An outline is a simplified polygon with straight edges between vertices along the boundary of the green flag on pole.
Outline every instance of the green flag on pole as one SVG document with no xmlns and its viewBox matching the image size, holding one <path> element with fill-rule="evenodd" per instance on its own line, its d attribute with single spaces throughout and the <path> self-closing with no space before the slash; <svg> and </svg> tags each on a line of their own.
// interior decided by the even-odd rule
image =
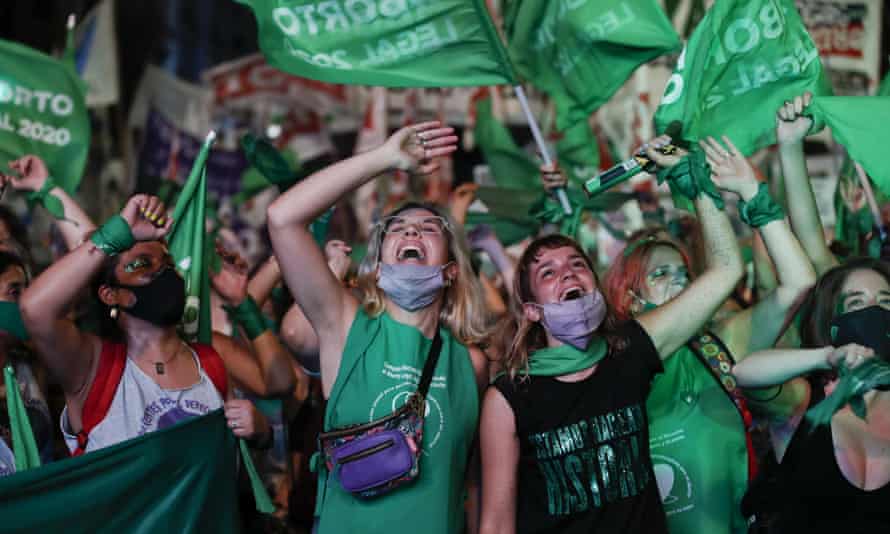
<svg viewBox="0 0 890 534">
<path fill-rule="evenodd" d="M 5 168 L 8 161 L 33 153 L 43 159 L 57 184 L 69 193 L 74 193 L 79 185 L 86 160 L 90 142 L 90 124 L 85 102 L 85 86 L 76 73 L 73 65 L 17 43 L 0 40 L 0 168 Z"/>
<path fill-rule="evenodd" d="M 210 312 L 210 287 L 206 260 L 208 250 L 214 245 L 208 241 L 205 227 L 206 215 L 206 164 L 210 150 L 217 134 L 211 130 L 202 146 L 179 196 L 173 213 L 174 225 L 168 237 L 169 248 L 179 272 L 185 280 L 186 304 L 183 320 L 183 333 L 188 340 L 210 345 L 212 334 Z"/>
<path fill-rule="evenodd" d="M 588 118 L 591 113 L 610 99 L 640 65 L 666 53 L 680 48 L 680 39 L 657 0 L 581 0 L 563 1 L 541 0 L 510 0 L 505 8 L 505 24 L 509 51 L 517 72 L 530 82 L 550 95 L 557 107 L 557 125 L 560 131 Z"/>
<path fill-rule="evenodd" d="M 596 175 L 599 170 L 599 153 L 597 140 L 587 120 L 578 122 L 562 132 L 562 136 L 556 146 L 559 165 L 566 173 L 571 183 L 582 186 L 585 181 Z"/>
<path fill-rule="evenodd" d="M 20 393 L 12 365 L 6 365 L 3 370 L 10 430 L 13 451 L 15 458 L 15 472 L 21 472 L 41 465 L 39 453 L 25 406 Z"/>
<path fill-rule="evenodd" d="M 260 47 L 270 64 L 282 70 L 302 77 L 333 83 L 394 87 L 427 87 L 478 86 L 516 83 L 507 55 L 487 11 L 484 0 L 386 1 L 350 0 L 235 0 L 252 8 L 257 21 Z"/>
<path fill-rule="evenodd" d="M 831 96 L 815 97 L 808 109 L 818 121 L 822 121 L 829 126 L 835 139 L 846 148 L 850 157 L 862 165 L 878 188 L 886 195 L 890 195 L 890 167 L 887 163 L 887 149 L 886 136 L 887 126 L 890 122 L 890 96 L 835 97 Z"/>
<path fill-rule="evenodd" d="M 492 176 L 496 184 L 501 188 L 531 190 L 538 192 L 541 190 L 540 174 L 538 166 L 528 154 L 518 147 L 508 128 L 495 118 L 492 111 L 492 102 L 490 98 L 484 98 L 476 102 L 476 122 L 474 132 L 474 137 L 488 165 Z"/>
<path fill-rule="evenodd" d="M 786 101 L 809 90 L 815 95 L 830 94 L 830 87 L 824 76 L 818 51 L 801 20 L 793 0 L 718 0 L 707 13 L 691 36 L 669 81 L 655 116 L 656 130 L 662 134 L 672 122 L 680 121 L 683 138 L 689 141 L 697 141 L 707 136 L 728 135 L 744 155 L 749 155 L 758 149 L 775 143 L 775 118 L 777 110 Z"/>
<path fill-rule="evenodd" d="M 104 532 L 152 533 L 171 532 L 209 532 L 223 534 L 238 532 L 239 520 L 234 436 L 228 428 L 221 409 L 205 416 L 193 418 L 166 429 L 80 456 L 0 478 L 0 534 L 21 534 L 61 532 L 72 534 Z"/>
</svg>

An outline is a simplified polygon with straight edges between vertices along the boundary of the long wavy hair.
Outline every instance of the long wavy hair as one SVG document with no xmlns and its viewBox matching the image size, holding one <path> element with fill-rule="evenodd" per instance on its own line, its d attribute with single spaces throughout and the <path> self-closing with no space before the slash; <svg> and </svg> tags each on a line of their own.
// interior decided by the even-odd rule
<svg viewBox="0 0 890 534">
<path fill-rule="evenodd" d="M 659 247 L 669 247 L 675 249 L 682 257 L 691 281 L 693 276 L 693 267 L 690 255 L 684 246 L 678 242 L 664 236 L 649 235 L 635 241 L 630 241 L 623 251 L 617 256 L 604 276 L 604 287 L 603 291 L 607 301 L 612 305 L 617 319 L 623 322 L 633 318 L 633 306 L 634 298 L 631 293 L 639 295 L 646 282 L 646 266 L 655 249 Z"/>
<path fill-rule="evenodd" d="M 553 234 L 536 239 L 528 246 L 519 260 L 514 278 L 513 299 L 517 305 L 514 311 L 515 333 L 504 363 L 504 370 L 514 379 L 521 373 L 527 374 L 530 356 L 536 350 L 546 347 L 547 341 L 545 327 L 539 322 L 528 319 L 522 309 L 522 304 L 536 301 L 531 289 L 531 266 L 537 259 L 541 251 L 566 247 L 570 247 L 583 257 L 594 278 L 597 288 L 602 291 L 600 284 L 592 263 L 579 244 L 571 238 L 558 234 Z M 622 350 L 625 345 L 624 340 L 613 335 L 618 322 L 609 302 L 606 298 L 607 316 L 597 332 L 605 337 L 609 345 L 609 350 L 613 352 Z"/>
<path fill-rule="evenodd" d="M 449 229 L 445 232 L 448 250 L 448 259 L 457 265 L 458 273 L 450 285 L 445 288 L 439 321 L 464 345 L 487 345 L 491 334 L 491 320 L 482 299 L 483 291 L 472 269 L 468 245 L 462 230 L 454 222 L 447 213 L 429 204 L 416 202 L 408 202 L 393 210 L 389 215 L 395 215 L 413 209 L 422 209 L 441 217 L 447 221 Z M 379 316 L 385 309 L 385 295 L 377 284 L 377 275 L 385 227 L 381 224 L 376 224 L 372 229 L 366 254 L 359 267 L 357 284 L 362 296 L 361 303 L 366 313 L 372 317 Z"/>
</svg>

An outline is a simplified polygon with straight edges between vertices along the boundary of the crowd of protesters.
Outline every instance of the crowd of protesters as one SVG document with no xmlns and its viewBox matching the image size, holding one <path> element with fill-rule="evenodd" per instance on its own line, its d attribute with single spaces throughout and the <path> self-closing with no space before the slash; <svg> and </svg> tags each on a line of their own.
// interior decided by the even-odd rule
<svg viewBox="0 0 890 534">
<path fill-rule="evenodd" d="M 323 168 L 282 193 L 266 211 L 272 256 L 251 269 L 237 254 L 218 246 L 221 268 L 210 276 L 214 293 L 231 312 L 214 316 L 212 344 L 186 343 L 179 332 L 187 292 L 165 242 L 173 222 L 167 207 L 156 195 L 134 194 L 114 217 L 97 226 L 65 191 L 52 185 L 43 161 L 24 153 L 2 177 L 3 187 L 49 194 L 61 201 L 66 215 L 55 223 L 69 251 L 38 274 L 31 262 L 32 248 L 14 215 L 0 208 L 0 364 L 12 366 L 43 463 L 85 454 L 221 409 L 231 431 L 270 461 L 261 463 L 278 509 L 272 517 L 244 513 L 245 530 L 259 532 L 614 533 L 887 532 L 890 527 L 890 393 L 877 386 L 815 423 L 805 415 L 866 364 L 890 367 L 890 265 L 887 258 L 837 257 L 825 238 L 803 156 L 809 95 L 801 95 L 776 111 L 783 184 L 768 184 L 728 138 L 709 139 L 668 152 L 660 149 L 682 140 L 658 136 L 641 149 L 694 206 L 696 228 L 672 235 L 668 219 L 624 237 L 625 245 L 604 270 L 576 239 L 550 224 L 508 250 L 490 227 L 465 228 L 473 187 L 457 187 L 446 206 L 410 201 L 375 219 L 365 242 L 349 221 L 350 195 L 382 174 L 402 171 L 423 180 L 458 146 L 453 129 L 434 121 L 396 130 L 381 146 Z M 5 402 L 0 413 L 0 476 L 16 476 Z M 752 237 L 753 259 L 745 262 L 726 204 L 735 204 Z M 542 195 L 568 185 L 557 165 L 541 167 Z M 310 225 L 334 205 L 336 215 L 326 243 L 319 245 Z M 746 263 L 752 263 L 758 284 L 745 284 Z M 277 400 L 278 412 L 261 409 L 268 399 Z M 352 259 L 353 249 L 367 250 L 359 262 Z"/>
</svg>

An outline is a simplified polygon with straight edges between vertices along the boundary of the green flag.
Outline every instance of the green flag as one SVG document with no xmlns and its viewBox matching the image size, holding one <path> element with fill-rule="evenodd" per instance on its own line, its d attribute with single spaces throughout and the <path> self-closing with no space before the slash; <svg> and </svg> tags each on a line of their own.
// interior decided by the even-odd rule
<svg viewBox="0 0 890 534">
<path fill-rule="evenodd" d="M 12 365 L 5 365 L 4 370 L 4 380 L 6 391 L 9 422 L 13 452 L 15 456 L 15 465 L 16 473 L 41 466 L 39 453 L 24 403 L 21 397 Z"/>
<path fill-rule="evenodd" d="M 21 44 L 0 40 L 0 168 L 6 168 L 7 162 L 27 154 L 34 154 L 43 159 L 57 184 L 69 193 L 73 193 L 79 185 L 90 145 L 90 124 L 85 102 L 85 87 L 70 63 L 56 59 Z"/>
<path fill-rule="evenodd" d="M 174 211 L 174 225 L 168 237 L 169 248 L 178 270 L 185 280 L 185 287 L 187 300 L 183 320 L 183 332 L 189 340 L 210 345 L 212 334 L 210 312 L 210 287 L 206 260 L 208 251 L 213 245 L 206 237 L 206 164 L 211 147 L 215 139 L 215 132 L 211 131 L 200 150 L 176 203 Z"/>
<path fill-rule="evenodd" d="M 252 8 L 257 21 L 260 47 L 270 64 L 282 70 L 303 77 L 333 83 L 394 87 L 436 87 L 516 84 L 506 52 L 491 21 L 483 0 L 235 0 Z"/>
<path fill-rule="evenodd" d="M 124 532 L 138 534 L 161 533 L 233 533 L 238 531 L 239 519 L 237 503 L 235 438 L 227 426 L 223 412 L 219 410 L 159 431 L 81 456 L 56 462 L 0 479 L 0 534 L 19 534 L 64 532 L 69 534 L 107 532 Z"/>
<path fill-rule="evenodd" d="M 586 181 L 598 173 L 599 169 L 599 154 L 597 141 L 587 120 L 582 120 L 561 133 L 562 137 L 557 143 L 557 154 L 560 167 L 565 171 L 571 183 L 581 186 Z"/>
<path fill-rule="evenodd" d="M 835 139 L 844 146 L 852 159 L 861 164 L 878 188 L 886 195 L 890 195 L 890 167 L 886 162 L 887 153 L 886 134 L 887 126 L 890 122 L 890 96 L 841 97 L 824 96 L 814 98 L 808 110 L 818 121 L 822 121 L 829 126 Z"/>
<path fill-rule="evenodd" d="M 480 99 L 476 104 L 477 117 L 474 132 L 475 139 L 488 165 L 492 176 L 496 184 L 502 188 L 532 190 L 540 192 L 541 186 L 539 169 L 530 156 L 517 146 L 509 130 L 493 116 L 491 98 Z"/>
<path fill-rule="evenodd" d="M 677 121 L 682 124 L 682 137 L 689 141 L 696 141 L 707 136 L 727 135 L 745 155 L 775 143 L 775 118 L 777 110 L 785 101 L 809 91 L 817 95 L 831 93 L 823 73 L 818 51 L 801 20 L 793 1 L 789 0 L 718 0 L 705 16 L 691 36 L 669 81 L 655 116 L 656 130 L 664 133 L 671 123 Z"/>
<path fill-rule="evenodd" d="M 639 65 L 680 47 L 680 40 L 657 0 L 510 0 L 505 9 L 505 24 L 510 55 L 519 74 L 551 96 L 557 107 L 557 126 L 561 131 L 587 118 L 591 113 L 611 98 Z"/>
</svg>

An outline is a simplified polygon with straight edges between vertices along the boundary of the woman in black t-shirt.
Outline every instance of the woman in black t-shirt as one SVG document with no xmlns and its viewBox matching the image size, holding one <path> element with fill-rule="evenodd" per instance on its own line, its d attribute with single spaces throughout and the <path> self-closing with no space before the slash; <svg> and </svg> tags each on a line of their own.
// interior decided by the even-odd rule
<svg viewBox="0 0 890 534">
<path fill-rule="evenodd" d="M 482 534 L 555 532 L 566 533 L 666 533 L 665 520 L 650 461 L 645 401 L 653 375 L 661 370 L 661 359 L 670 355 L 704 324 L 728 296 L 744 270 L 729 220 L 704 194 L 694 200 L 704 230 L 707 268 L 688 289 L 669 303 L 617 327 L 600 292 L 590 260 L 575 241 L 557 234 L 535 240 L 525 251 L 516 270 L 514 297 L 521 304 L 517 332 L 505 363 L 506 371 L 485 394 L 480 425 L 483 472 Z M 678 158 L 665 158 L 664 164 L 675 164 Z"/>
</svg>

